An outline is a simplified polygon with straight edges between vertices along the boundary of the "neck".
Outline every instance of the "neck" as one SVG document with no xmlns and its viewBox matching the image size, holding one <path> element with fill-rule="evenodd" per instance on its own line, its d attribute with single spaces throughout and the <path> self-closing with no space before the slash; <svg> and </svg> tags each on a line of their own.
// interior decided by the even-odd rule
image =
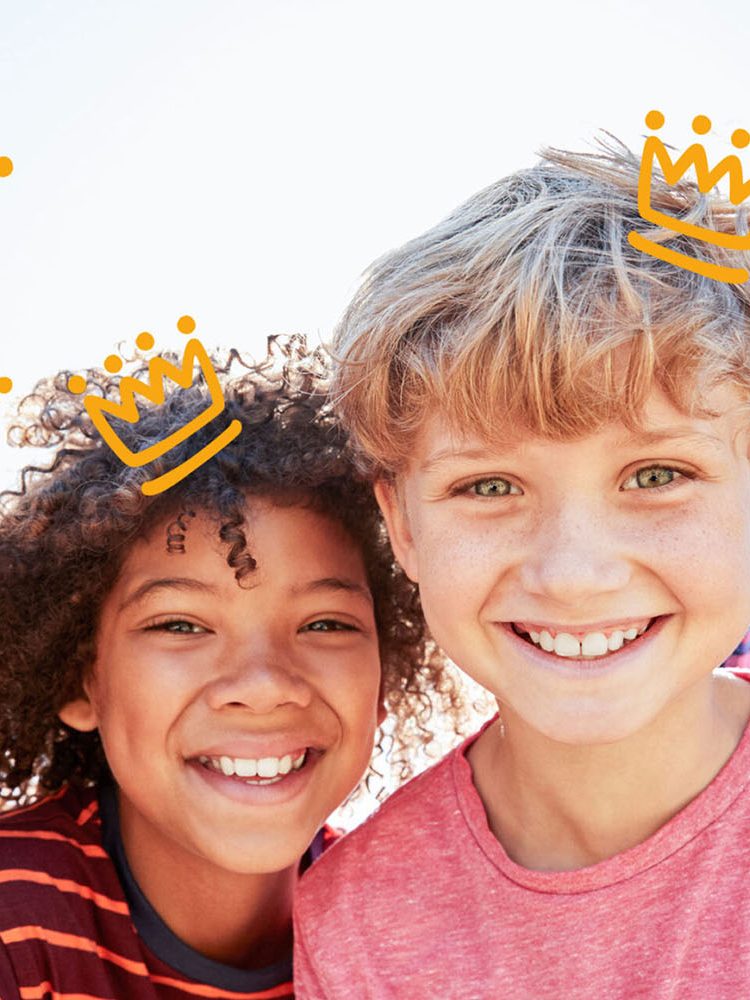
<svg viewBox="0 0 750 1000">
<path fill-rule="evenodd" d="M 498 724 L 489 727 L 468 751 L 475 784 L 485 806 L 490 827 L 513 861 L 533 870 L 569 871 L 595 864 L 631 848 L 649 838 L 707 786 L 730 757 L 742 735 L 750 710 L 750 685 L 728 677 L 709 679 L 707 697 L 694 697 L 654 720 L 646 729 L 617 742 L 595 746 L 569 745 L 553 741 L 531 728 L 505 706 L 501 706 L 504 734 Z"/>
<path fill-rule="evenodd" d="M 205 861 L 179 848 L 148 837 L 142 826 L 143 820 L 120 807 L 121 833 L 126 856 L 135 880 L 159 916 L 184 943 L 206 957 L 223 964 L 246 969 L 262 968 L 280 961 L 290 953 L 292 942 L 292 900 L 298 876 L 298 863 L 279 872 L 244 874 L 233 873 L 214 866 L 209 870 Z M 148 851 L 140 850 L 138 844 L 148 844 Z"/>
</svg>

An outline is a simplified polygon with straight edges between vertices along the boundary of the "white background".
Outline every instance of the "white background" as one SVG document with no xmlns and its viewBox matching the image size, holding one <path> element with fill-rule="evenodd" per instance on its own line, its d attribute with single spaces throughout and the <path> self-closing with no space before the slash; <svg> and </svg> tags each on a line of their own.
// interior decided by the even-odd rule
<svg viewBox="0 0 750 1000">
<path fill-rule="evenodd" d="M 147 328 L 161 348 L 185 343 L 173 326 L 180 314 L 192 314 L 205 346 L 234 345 L 260 355 L 268 333 L 304 331 L 313 339 L 326 338 L 365 266 L 376 256 L 433 223 L 475 190 L 514 169 L 531 164 L 542 144 L 588 149 L 598 128 L 605 128 L 640 150 L 645 112 L 656 106 L 668 116 L 663 136 L 681 146 L 690 141 L 690 121 L 698 111 L 711 116 L 719 155 L 732 151 L 727 139 L 733 127 L 750 125 L 747 4 L 739 1 L 656 3 L 651 0 L 512 3 L 498 2 L 278 0 L 0 0 L 0 154 L 12 157 L 16 170 L 0 184 L 0 373 L 15 380 L 14 394 L 0 397 L 0 424 L 7 424 L 10 407 L 44 374 L 95 365 Z M 0 488 L 11 485 L 27 454 L 0 446 Z"/>
</svg>

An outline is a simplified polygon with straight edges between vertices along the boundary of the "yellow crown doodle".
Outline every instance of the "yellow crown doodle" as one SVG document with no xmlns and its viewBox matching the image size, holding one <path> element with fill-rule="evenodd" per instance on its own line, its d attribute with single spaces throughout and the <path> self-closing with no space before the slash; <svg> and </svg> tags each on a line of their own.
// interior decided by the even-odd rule
<svg viewBox="0 0 750 1000">
<path fill-rule="evenodd" d="M 197 339 L 191 339 L 185 347 L 181 368 L 158 356 L 151 358 L 148 367 L 148 383 L 126 375 L 120 381 L 121 403 L 92 394 L 85 397 L 84 406 L 103 439 L 120 460 L 132 467 L 143 466 L 166 453 L 206 425 L 224 410 L 225 404 L 220 384 L 205 349 Z M 108 422 L 107 414 L 134 425 L 140 419 L 135 399 L 136 393 L 158 406 L 165 400 L 164 377 L 169 378 L 185 390 L 193 384 L 196 361 L 205 380 L 210 396 L 209 404 L 205 409 L 181 428 L 159 441 L 135 452 L 123 442 Z M 155 496 L 176 484 L 215 455 L 240 433 L 241 423 L 235 418 L 217 437 L 175 468 L 142 484 L 142 493 Z M 79 374 L 68 379 L 68 390 L 81 395 L 86 389 L 86 381 Z M 136 345 L 142 350 L 150 350 L 155 343 L 151 333 L 143 332 L 136 339 Z M 114 354 L 105 359 L 104 366 L 113 375 L 122 368 L 122 360 Z M 184 316 L 177 323 L 179 331 L 189 335 L 196 328 L 192 317 Z"/>
<path fill-rule="evenodd" d="M 660 138 L 652 134 L 645 139 L 638 185 L 638 212 L 644 220 L 673 231 L 729 250 L 750 251 L 750 234 L 744 235 L 716 231 L 669 215 L 654 208 L 651 204 L 651 194 L 654 164 L 658 163 L 668 185 L 675 185 L 693 166 L 700 192 L 707 194 L 727 175 L 729 180 L 730 201 L 737 206 L 750 195 L 750 180 L 743 181 L 741 160 L 732 153 L 710 169 L 704 147 L 698 142 L 692 144 L 673 162 L 666 147 Z M 726 283 L 744 283 L 750 276 L 748 269 L 717 264 L 698 259 L 663 246 L 632 229 L 628 236 L 629 243 L 638 250 L 686 269 Z M 691 126 L 696 135 L 706 135 L 713 124 L 706 115 L 696 115 Z M 739 128 L 732 133 L 731 142 L 736 149 L 746 148 L 750 142 L 750 132 Z M 659 110 L 652 110 L 645 117 L 645 124 L 654 131 L 660 129 L 666 120 Z"/>
</svg>

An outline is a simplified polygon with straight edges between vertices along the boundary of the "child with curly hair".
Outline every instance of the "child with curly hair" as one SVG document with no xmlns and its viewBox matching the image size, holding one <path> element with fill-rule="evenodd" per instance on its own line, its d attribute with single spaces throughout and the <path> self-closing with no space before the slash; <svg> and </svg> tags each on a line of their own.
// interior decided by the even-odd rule
<svg viewBox="0 0 750 1000">
<path fill-rule="evenodd" d="M 376 262 L 343 320 L 333 350 L 341 360 L 335 392 L 385 513 L 395 553 L 419 591 L 431 632 L 448 655 L 495 698 L 500 714 L 467 743 L 393 795 L 376 814 L 329 852 L 304 880 L 295 903 L 295 971 L 299 998 L 421 1000 L 509 997 L 515 1000 L 730 1000 L 750 996 L 750 850 L 750 684 L 734 671 L 716 669 L 737 648 L 750 616 L 750 290 L 709 277 L 710 266 L 750 262 L 718 237 L 700 241 L 665 228 L 648 232 L 666 254 L 647 257 L 627 237 L 646 226 L 638 211 L 639 163 L 624 150 L 612 148 L 588 156 L 549 151 L 535 168 L 517 172 L 474 196 L 439 225 Z M 655 176 L 650 193 L 656 210 L 716 235 L 743 231 L 746 221 L 734 206 L 686 181 L 673 188 Z"/>
<path fill-rule="evenodd" d="M 276 343 L 265 362 L 236 373 L 243 361 L 232 351 L 219 371 L 226 407 L 218 422 L 241 421 L 240 435 L 176 486 L 154 497 L 140 490 L 146 477 L 181 462 L 217 436 L 214 421 L 145 470 L 124 465 L 100 439 L 79 398 L 68 393 L 65 374 L 38 384 L 11 433 L 26 443 L 56 449 L 48 469 L 26 468 L 19 491 L 6 493 L 0 521 L 0 618 L 4 626 L 0 682 L 0 784 L 10 807 L 0 819 L 0 996 L 5 1000 L 57 997 L 118 998 L 281 998 L 291 996 L 291 906 L 298 877 L 331 839 L 323 822 L 363 777 L 386 706 L 393 715 L 402 769 L 408 769 L 407 747 L 430 739 L 423 725 L 429 689 L 437 686 L 454 712 L 459 700 L 425 631 L 416 589 L 395 565 L 370 488 L 355 475 L 346 441 L 325 404 L 325 373 L 319 356 L 296 339 Z M 163 405 L 146 407 L 136 425 L 117 423 L 118 434 L 135 452 L 163 439 L 205 410 L 209 395 L 203 383 L 169 393 Z M 88 373 L 88 392 L 118 399 L 118 379 L 96 370 Z"/>
</svg>

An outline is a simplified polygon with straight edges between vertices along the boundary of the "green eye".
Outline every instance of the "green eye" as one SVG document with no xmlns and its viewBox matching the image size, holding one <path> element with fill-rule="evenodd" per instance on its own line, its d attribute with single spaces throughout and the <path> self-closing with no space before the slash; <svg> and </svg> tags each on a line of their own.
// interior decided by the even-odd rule
<svg viewBox="0 0 750 1000">
<path fill-rule="evenodd" d="M 635 479 L 639 487 L 644 488 L 656 488 L 668 485 L 672 482 L 678 474 L 675 469 L 657 466 L 643 468 L 637 471 L 635 475 Z"/>
<path fill-rule="evenodd" d="M 511 485 L 507 480 L 500 478 L 492 478 L 478 481 L 472 485 L 471 489 L 477 496 L 487 497 L 504 496 L 510 494 L 512 489 Z"/>
</svg>

